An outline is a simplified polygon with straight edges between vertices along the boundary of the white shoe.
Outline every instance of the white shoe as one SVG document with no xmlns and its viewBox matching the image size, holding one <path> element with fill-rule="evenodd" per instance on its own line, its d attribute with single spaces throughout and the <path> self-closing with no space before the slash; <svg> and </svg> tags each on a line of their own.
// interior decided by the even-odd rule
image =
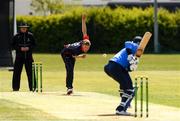
<svg viewBox="0 0 180 121">
<path fill-rule="evenodd" d="M 120 111 L 116 110 L 116 115 L 129 116 L 133 115 L 132 114 L 125 111 Z"/>
<path fill-rule="evenodd" d="M 72 89 L 67 89 L 67 95 L 71 95 L 73 93 L 73 89 L 71 88 Z"/>
</svg>

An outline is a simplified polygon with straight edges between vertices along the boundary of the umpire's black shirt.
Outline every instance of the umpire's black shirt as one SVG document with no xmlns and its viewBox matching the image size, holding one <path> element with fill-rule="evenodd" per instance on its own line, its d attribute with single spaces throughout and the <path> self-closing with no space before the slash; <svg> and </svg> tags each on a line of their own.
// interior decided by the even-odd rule
<svg viewBox="0 0 180 121">
<path fill-rule="evenodd" d="M 28 32 L 24 33 L 20 32 L 14 36 L 12 40 L 12 46 L 14 50 L 15 48 L 16 52 L 16 58 L 27 59 L 32 59 L 32 50 L 35 45 L 35 40 L 32 33 Z M 29 47 L 29 50 L 25 52 L 21 51 L 21 47 Z"/>
</svg>

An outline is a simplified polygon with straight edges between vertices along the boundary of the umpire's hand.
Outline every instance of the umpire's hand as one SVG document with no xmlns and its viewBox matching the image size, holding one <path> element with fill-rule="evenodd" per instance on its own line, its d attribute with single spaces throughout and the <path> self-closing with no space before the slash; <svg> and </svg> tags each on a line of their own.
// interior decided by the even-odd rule
<svg viewBox="0 0 180 121">
<path fill-rule="evenodd" d="M 29 50 L 29 47 L 21 47 L 21 51 L 25 52 Z"/>
</svg>

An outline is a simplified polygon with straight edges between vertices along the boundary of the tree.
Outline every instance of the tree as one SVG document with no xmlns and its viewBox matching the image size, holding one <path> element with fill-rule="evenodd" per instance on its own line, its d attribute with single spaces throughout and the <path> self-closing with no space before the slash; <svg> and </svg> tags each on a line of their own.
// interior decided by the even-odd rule
<svg viewBox="0 0 180 121">
<path fill-rule="evenodd" d="M 32 0 L 31 6 L 34 11 L 39 14 L 42 15 L 47 16 L 45 15 L 55 14 L 62 13 L 64 8 L 64 4 L 63 0 Z"/>
</svg>

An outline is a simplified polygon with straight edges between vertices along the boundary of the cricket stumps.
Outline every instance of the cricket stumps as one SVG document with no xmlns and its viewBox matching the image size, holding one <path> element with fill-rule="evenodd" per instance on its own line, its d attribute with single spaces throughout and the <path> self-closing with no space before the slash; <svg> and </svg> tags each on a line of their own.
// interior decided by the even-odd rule
<svg viewBox="0 0 180 121">
<path fill-rule="evenodd" d="M 148 86 L 149 86 L 148 81 L 148 77 L 140 76 L 141 77 L 136 77 L 135 80 L 135 85 L 134 83 L 135 89 L 135 101 L 134 99 L 135 105 L 135 112 L 134 116 L 137 117 L 138 117 L 138 107 L 140 107 L 140 117 L 143 117 L 143 112 L 144 106 L 143 101 L 144 103 L 144 97 L 145 99 L 145 107 L 146 117 L 149 117 L 149 103 L 148 105 L 149 101 L 149 93 L 148 89 L 149 91 Z M 138 105 L 137 99 L 138 101 L 138 97 L 139 95 L 140 101 L 140 105 Z M 139 86 L 140 93 L 138 94 L 138 88 Z"/>
<path fill-rule="evenodd" d="M 32 65 L 32 88 L 33 92 L 40 92 L 38 91 L 42 92 L 42 62 L 33 62 Z"/>
</svg>

